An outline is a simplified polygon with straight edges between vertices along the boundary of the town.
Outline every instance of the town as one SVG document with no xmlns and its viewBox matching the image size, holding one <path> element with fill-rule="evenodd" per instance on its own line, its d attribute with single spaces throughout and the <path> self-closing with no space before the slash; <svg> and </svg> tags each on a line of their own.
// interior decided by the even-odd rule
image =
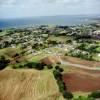
<svg viewBox="0 0 100 100">
<path fill-rule="evenodd" d="M 90 60 L 100 61 L 100 24 L 95 23 L 93 24 L 86 25 L 68 26 L 52 26 L 44 25 L 33 27 L 19 29 L 15 28 L 6 30 L 1 30 L 0 37 L 0 49 L 9 48 L 17 48 L 21 49 L 21 50 L 20 54 L 21 52 L 24 56 L 24 54 L 30 54 L 35 55 L 44 50 L 48 53 L 52 53 L 50 54 L 54 53 L 50 51 L 49 48 L 56 48 L 59 50 L 55 53 L 66 55 L 72 56 L 79 57 L 83 59 Z"/>
<path fill-rule="evenodd" d="M 55 89 L 59 94 L 59 98 L 66 98 L 64 99 L 58 99 L 61 100 L 97 100 L 93 98 L 100 98 L 100 92 L 96 91 L 100 89 L 100 79 L 99 75 L 100 67 L 100 24 L 98 23 L 91 23 L 93 24 L 84 25 L 86 24 L 81 25 L 71 26 L 61 26 L 43 25 L 31 27 L 19 28 L 1 29 L 0 32 L 0 70 L 3 70 L 5 73 L 1 72 L 1 76 L 2 78 L 2 73 L 5 75 L 7 72 L 7 79 L 15 80 L 19 82 L 18 85 L 16 81 L 16 85 L 22 86 L 19 83 L 20 80 L 16 80 L 15 77 L 26 77 L 23 79 L 21 79 L 22 82 L 27 79 L 28 75 L 32 75 L 32 76 L 35 80 L 34 82 L 30 79 L 30 83 L 34 83 L 37 82 L 34 87 L 35 90 L 41 95 L 40 89 L 42 88 L 37 89 L 39 86 L 44 87 L 46 86 L 44 85 L 49 83 L 46 81 L 50 81 L 49 84 L 51 87 L 51 89 L 54 93 Z M 12 73 L 8 74 L 11 70 L 15 76 L 13 77 Z M 79 91 L 83 92 L 81 93 L 73 93 Z M 15 69 L 23 69 L 25 70 L 17 70 Z M 87 83 L 92 84 L 88 86 L 86 85 L 88 85 Z M 33 76 L 37 74 L 38 77 Z M 28 89 L 32 88 L 31 85 Z M 43 87 L 42 91 L 45 91 Z M 25 91 L 23 92 L 27 92 L 26 95 L 29 92 Z M 91 92 L 93 92 L 94 93 L 88 94 Z M 18 72 L 20 72 L 19 74 L 18 76 Z M 42 85 L 39 83 L 43 83 Z M 49 100 L 53 100 L 55 99 L 51 99 Z M 0 84 L 3 84 L 3 80 L 2 83 Z M 42 80 L 45 79 L 45 81 Z M 55 78 L 56 82 L 54 80 Z M 31 71 L 29 70 L 32 69 Z M 57 82 L 57 87 L 56 85 Z"/>
</svg>

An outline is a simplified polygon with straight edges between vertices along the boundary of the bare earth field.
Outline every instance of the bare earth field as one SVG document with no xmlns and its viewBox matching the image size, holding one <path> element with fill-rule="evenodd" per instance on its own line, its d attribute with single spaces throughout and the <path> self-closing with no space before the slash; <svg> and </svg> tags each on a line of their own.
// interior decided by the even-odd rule
<svg viewBox="0 0 100 100">
<path fill-rule="evenodd" d="M 41 71 L 41 72 L 36 70 L 30 69 L 32 70 L 26 69 L 10 70 L 7 69 L 5 70 L 0 71 L 0 100 L 64 100 L 60 93 L 59 92 L 58 87 L 52 73 L 50 72 L 45 71 Z"/>
<path fill-rule="evenodd" d="M 60 58 L 57 56 L 47 56 L 49 57 L 45 57 L 45 58 L 41 60 L 41 62 L 47 65 L 53 64 L 57 64 L 55 63 L 60 62 Z"/>
<path fill-rule="evenodd" d="M 64 100 L 62 96 L 59 92 L 57 84 L 52 73 L 52 71 L 45 70 L 43 71 L 39 71 L 32 69 L 6 69 L 1 71 L 0 72 L 0 100 Z M 73 65 L 67 65 L 67 63 L 64 65 L 64 69 L 71 69 L 68 71 L 69 70 L 64 71 L 63 78 L 64 81 L 68 89 L 68 91 L 75 92 L 89 92 L 97 90 L 100 90 L 100 70 L 88 70 L 92 67 L 95 68 L 100 66 L 100 62 L 88 61 L 77 58 L 71 57 L 49 56 L 50 57 L 46 57 L 40 61 L 46 64 L 53 64 L 61 61 L 62 59 L 64 62 L 69 62 Z M 89 68 L 87 69 L 82 68 L 85 66 Z M 78 67 L 76 65 L 79 65 L 82 67 Z M 73 64 L 77 64 L 75 65 Z"/>
<path fill-rule="evenodd" d="M 66 67 L 63 69 L 65 69 L 69 68 L 70 70 L 70 72 L 65 71 L 63 76 L 64 82 L 65 82 L 67 87 L 69 91 L 76 92 L 80 91 L 83 92 L 90 92 L 98 90 L 100 90 L 100 70 L 93 70 L 98 66 L 98 67 L 100 66 L 100 62 L 92 61 L 88 61 L 73 57 L 61 57 L 61 60 L 65 61 L 64 62 L 68 62 L 72 64 L 68 65 L 67 64 L 67 63 L 63 66 Z M 55 56 L 56 57 L 51 56 L 53 57 L 48 57 L 44 59 L 43 60 L 44 63 L 47 64 L 53 63 L 59 61 L 60 61 L 59 57 Z M 81 67 L 76 67 L 79 66 Z M 93 67 L 94 69 L 92 69 Z M 87 68 L 84 68 L 85 67 Z"/>
<path fill-rule="evenodd" d="M 97 73 L 93 71 L 86 70 L 80 69 L 73 69 L 71 72 L 67 73 L 66 72 L 63 76 L 64 82 L 65 82 L 67 87 L 69 91 L 76 92 L 80 91 L 83 92 L 89 92 L 93 91 L 100 90 L 100 71 L 97 71 Z"/>
<path fill-rule="evenodd" d="M 92 67 L 96 68 L 98 65 L 98 67 L 100 66 L 100 62 L 93 61 L 89 61 L 83 60 L 79 58 L 69 57 L 63 57 L 62 59 L 65 61 L 72 63 L 73 65 L 76 64 L 77 64 L 88 67 L 88 69 L 85 69 L 81 67 L 79 68 L 80 67 L 69 66 L 65 66 L 70 68 L 70 72 L 69 73 L 65 73 L 63 76 L 64 82 L 65 82 L 67 87 L 69 91 L 76 92 L 80 91 L 83 92 L 89 92 L 93 91 L 100 90 L 100 70 L 89 70 L 89 66 L 90 68 Z"/>
<path fill-rule="evenodd" d="M 100 66 L 100 62 L 93 61 L 89 61 L 78 58 L 74 57 L 66 56 L 62 56 L 61 59 L 68 62 L 75 64 L 78 64 L 90 67 L 99 67 Z"/>
<path fill-rule="evenodd" d="M 74 73 L 68 73 L 63 75 L 64 82 L 65 82 L 67 87 L 69 91 L 75 92 L 80 91 L 85 92 L 89 92 L 93 91 L 100 90 L 100 76 L 96 76 L 96 75 L 93 76 L 88 74 L 88 75 L 84 73 L 79 72 L 81 73 L 76 72 L 78 73 L 72 72 Z"/>
</svg>

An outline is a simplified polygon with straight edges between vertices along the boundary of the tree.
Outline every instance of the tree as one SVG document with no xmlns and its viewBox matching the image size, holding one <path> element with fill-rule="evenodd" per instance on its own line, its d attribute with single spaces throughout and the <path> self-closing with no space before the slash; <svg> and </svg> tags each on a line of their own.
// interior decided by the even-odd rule
<svg viewBox="0 0 100 100">
<path fill-rule="evenodd" d="M 73 98 L 73 94 L 69 92 L 64 91 L 63 93 L 63 97 L 67 99 L 67 100 L 71 100 Z"/>
<path fill-rule="evenodd" d="M 53 68 L 52 65 L 47 65 L 48 70 L 49 69 L 52 69 Z"/>
<path fill-rule="evenodd" d="M 8 64 L 9 64 L 10 60 L 6 60 L 5 56 L 1 56 L 0 59 L 0 70 L 4 69 Z"/>
<path fill-rule="evenodd" d="M 63 72 L 64 71 L 63 68 L 59 68 L 59 72 Z"/>
<path fill-rule="evenodd" d="M 62 80 L 62 74 L 56 70 L 54 70 L 53 73 L 56 80 Z"/>
<path fill-rule="evenodd" d="M 2 32 L 2 29 L 0 29 L 0 32 Z"/>
<path fill-rule="evenodd" d="M 72 100 L 94 100 L 94 98 L 82 96 L 77 97 L 79 98 L 75 98 Z"/>
<path fill-rule="evenodd" d="M 100 91 L 97 91 L 93 92 L 89 95 L 88 96 L 88 97 L 99 98 L 100 100 Z"/>
<path fill-rule="evenodd" d="M 33 67 L 33 63 L 32 62 L 28 62 L 25 66 L 29 67 L 27 68 L 32 68 Z"/>
<path fill-rule="evenodd" d="M 55 69 L 58 70 L 60 68 L 57 64 L 57 66 L 55 66 Z"/>
<path fill-rule="evenodd" d="M 44 64 L 42 63 L 37 63 L 36 67 L 35 68 L 39 70 L 43 70 L 44 68 Z"/>
<path fill-rule="evenodd" d="M 70 39 L 66 41 L 67 44 L 72 43 L 72 40 Z"/>
<path fill-rule="evenodd" d="M 60 68 L 58 65 L 54 68 L 60 72 L 63 72 L 63 68 Z"/>
<path fill-rule="evenodd" d="M 61 80 L 57 80 L 57 83 L 59 87 L 59 91 L 62 92 L 66 91 L 67 89 L 65 83 Z"/>
</svg>

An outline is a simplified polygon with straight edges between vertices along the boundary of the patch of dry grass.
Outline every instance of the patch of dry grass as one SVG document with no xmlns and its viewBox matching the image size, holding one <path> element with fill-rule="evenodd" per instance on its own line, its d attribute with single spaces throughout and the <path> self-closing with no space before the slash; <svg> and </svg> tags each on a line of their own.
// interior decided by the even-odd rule
<svg viewBox="0 0 100 100">
<path fill-rule="evenodd" d="M 5 69 L 7 70 L 0 71 L 0 100 L 64 100 L 60 93 L 59 92 L 58 87 L 54 78 L 52 72 L 46 71 L 41 71 L 26 69 L 19 69 L 14 70 L 10 69 L 12 70 Z"/>
</svg>

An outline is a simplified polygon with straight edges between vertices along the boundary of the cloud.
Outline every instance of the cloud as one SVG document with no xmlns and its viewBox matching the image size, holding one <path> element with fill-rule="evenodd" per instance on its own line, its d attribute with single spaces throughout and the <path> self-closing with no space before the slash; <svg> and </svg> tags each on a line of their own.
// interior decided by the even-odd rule
<svg viewBox="0 0 100 100">
<path fill-rule="evenodd" d="M 0 0 L 0 6 L 7 6 L 8 4 L 8 6 L 13 4 L 15 1 L 16 0 Z"/>
<path fill-rule="evenodd" d="M 63 15 L 70 14 L 83 14 L 96 13 L 100 13 L 99 11 L 100 9 L 100 0 L 0 0 L 0 17 L 16 17 L 33 16 L 39 16 L 52 15 L 56 15 L 59 14 L 57 15 L 65 14 Z"/>
<path fill-rule="evenodd" d="M 16 6 L 22 5 L 29 6 L 33 4 L 33 5 L 36 4 L 41 5 L 50 4 L 54 5 L 54 4 L 58 5 L 56 4 L 60 5 L 65 4 L 71 5 L 72 4 L 77 4 L 83 1 L 86 1 L 84 0 L 0 0 L 0 6 L 13 6 L 18 5 Z"/>
<path fill-rule="evenodd" d="M 44 0 L 47 1 L 49 3 L 66 3 L 70 4 L 73 3 L 77 3 L 83 0 Z"/>
</svg>

